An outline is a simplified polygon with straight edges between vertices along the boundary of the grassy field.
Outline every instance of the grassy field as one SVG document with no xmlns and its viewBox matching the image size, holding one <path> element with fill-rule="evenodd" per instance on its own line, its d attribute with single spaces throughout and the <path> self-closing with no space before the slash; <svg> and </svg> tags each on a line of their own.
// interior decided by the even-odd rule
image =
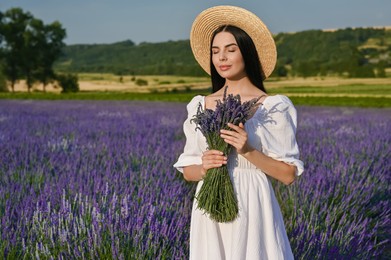
<svg viewBox="0 0 391 260">
<path fill-rule="evenodd" d="M 198 92 L 192 91 L 190 92 L 146 93 L 131 93 L 109 92 L 83 92 L 66 94 L 50 93 L 44 93 L 40 92 L 34 93 L 0 93 L 0 99 L 24 99 L 31 100 L 29 99 L 42 100 L 139 100 L 158 101 L 181 102 L 189 102 L 193 96 L 199 94 L 207 94 L 207 91 L 200 91 Z M 304 95 L 300 96 L 294 95 L 287 95 L 297 105 L 337 106 L 371 107 L 385 108 L 383 107 L 391 107 L 391 97 L 371 97 L 341 96 L 329 96 L 325 95 L 315 96 L 308 96 Z"/>
<path fill-rule="evenodd" d="M 79 74 L 80 93 L 60 94 L 60 88 L 53 86 L 49 86 L 46 93 L 43 93 L 40 86 L 35 86 L 33 93 L 27 93 L 22 81 L 15 87 L 16 93 L 0 93 L 0 99 L 34 99 L 57 100 L 65 99 L 88 100 L 142 100 L 187 102 L 195 95 L 199 94 L 204 95 L 210 93 L 210 82 L 208 78 L 169 76 L 123 76 L 121 79 L 119 75 L 107 74 Z M 265 86 L 270 95 L 279 94 L 287 95 L 297 105 L 354 106 L 361 107 L 391 107 L 391 78 L 377 79 L 354 79 L 332 78 L 294 78 L 292 79 L 270 79 L 265 82 Z M 135 83 L 138 78 L 148 82 L 147 86 L 139 86 Z"/>
</svg>

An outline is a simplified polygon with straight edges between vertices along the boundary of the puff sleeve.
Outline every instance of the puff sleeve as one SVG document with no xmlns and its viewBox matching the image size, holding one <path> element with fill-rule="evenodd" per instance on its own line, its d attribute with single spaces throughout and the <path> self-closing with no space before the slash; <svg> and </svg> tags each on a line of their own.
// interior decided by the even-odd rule
<svg viewBox="0 0 391 260">
<path fill-rule="evenodd" d="M 296 139 L 297 117 L 296 109 L 288 97 L 281 95 L 275 95 L 277 96 L 272 96 L 265 101 L 264 105 L 266 117 L 265 123 L 261 125 L 262 131 L 261 137 L 262 147 L 262 152 L 267 155 L 277 160 L 292 164 L 296 166 L 296 174 L 297 176 L 301 175 L 304 170 L 304 164 L 299 158 L 300 155 L 298 145 Z"/>
<path fill-rule="evenodd" d="M 186 142 L 185 144 L 183 153 L 179 157 L 177 161 L 173 166 L 179 171 L 183 173 L 183 167 L 191 165 L 199 165 L 203 163 L 201 158 L 202 154 L 202 150 L 199 143 L 199 138 L 196 136 L 201 133 L 195 129 L 196 127 L 195 123 L 191 123 L 190 121 L 196 113 L 198 108 L 199 104 L 203 102 L 203 97 L 199 95 L 193 98 L 188 104 L 187 107 L 188 116 L 183 125 L 183 130 L 186 138 Z"/>
</svg>

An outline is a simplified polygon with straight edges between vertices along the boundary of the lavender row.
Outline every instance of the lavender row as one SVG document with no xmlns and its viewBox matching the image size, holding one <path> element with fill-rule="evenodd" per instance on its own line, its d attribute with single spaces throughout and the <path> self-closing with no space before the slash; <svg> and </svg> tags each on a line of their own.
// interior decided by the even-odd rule
<svg viewBox="0 0 391 260">
<path fill-rule="evenodd" d="M 391 148 L 391 109 L 324 108 L 306 107 L 300 109 L 299 128 L 298 140 L 306 166 L 306 170 L 302 177 L 292 186 L 287 189 L 278 184 L 276 191 L 279 195 L 288 231 L 294 251 L 300 259 L 371 259 L 386 258 L 386 248 L 391 245 L 389 241 L 391 208 L 389 197 L 390 192 L 391 168 L 390 158 Z"/>
<path fill-rule="evenodd" d="M 172 166 L 183 148 L 184 138 L 182 131 L 182 123 L 186 116 L 185 104 L 150 102 L 76 101 L 0 101 L 0 253 L 9 258 L 23 257 L 63 259 L 75 258 L 142 259 L 187 259 L 191 207 L 195 185 L 186 183 Z M 275 183 L 276 191 L 284 216 L 293 251 L 298 259 L 371 259 L 384 257 L 390 244 L 388 236 L 390 232 L 390 170 L 391 116 L 390 110 L 340 108 L 299 107 L 299 123 L 298 140 L 307 171 L 293 185 L 288 187 Z"/>
<path fill-rule="evenodd" d="M 180 176 L 171 166 L 182 146 L 181 129 L 177 127 L 184 116 L 183 105 L 157 103 L 83 102 L 2 102 L 0 132 L 1 175 L 0 204 L 2 247 L 7 254 L 60 258 L 114 258 L 118 259 L 132 257 L 183 258 L 187 248 L 188 229 L 193 187 L 185 184 Z"/>
</svg>

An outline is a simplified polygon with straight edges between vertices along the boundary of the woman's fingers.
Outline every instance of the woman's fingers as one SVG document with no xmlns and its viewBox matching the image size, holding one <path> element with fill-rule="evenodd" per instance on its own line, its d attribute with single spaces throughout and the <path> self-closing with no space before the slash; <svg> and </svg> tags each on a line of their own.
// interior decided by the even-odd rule
<svg viewBox="0 0 391 260">
<path fill-rule="evenodd" d="M 247 132 L 245 132 L 243 123 L 240 123 L 238 126 L 231 123 L 229 123 L 226 125 L 240 134 L 244 134 Z"/>
<path fill-rule="evenodd" d="M 209 152 L 205 152 L 202 157 L 203 162 L 209 163 L 209 164 L 213 165 L 218 164 L 222 164 L 226 163 L 227 159 L 227 158 L 222 152 L 218 151 L 207 151 Z"/>
<path fill-rule="evenodd" d="M 229 123 L 228 122 L 228 126 L 233 130 L 221 130 L 221 134 L 220 135 L 225 141 L 227 143 L 235 147 L 238 153 L 241 154 L 248 150 L 247 147 L 247 137 L 248 139 L 247 133 L 244 128 L 244 125 L 241 123 L 237 126 L 233 124 Z"/>
<path fill-rule="evenodd" d="M 240 126 L 233 125 L 235 124 L 228 123 L 227 125 L 233 130 L 223 130 L 225 129 L 220 130 L 221 134 L 222 134 L 225 136 L 230 136 L 238 138 L 242 136 L 246 138 L 247 138 L 247 133 L 244 128 L 244 126 L 241 122 L 239 125 Z"/>
<path fill-rule="evenodd" d="M 202 158 L 202 159 L 203 168 L 206 170 L 213 168 L 221 167 L 223 165 L 227 163 L 227 158 L 221 151 L 215 150 L 209 150 L 205 152 L 204 151 Z"/>
<path fill-rule="evenodd" d="M 247 133 L 243 130 L 241 128 L 240 132 L 236 131 L 225 130 L 221 130 L 221 134 L 220 135 L 226 142 L 230 144 L 237 143 L 245 143 L 247 140 Z"/>
<path fill-rule="evenodd" d="M 218 150 L 208 150 L 203 153 L 204 157 L 206 155 L 224 155 L 223 152 L 222 152 Z"/>
</svg>

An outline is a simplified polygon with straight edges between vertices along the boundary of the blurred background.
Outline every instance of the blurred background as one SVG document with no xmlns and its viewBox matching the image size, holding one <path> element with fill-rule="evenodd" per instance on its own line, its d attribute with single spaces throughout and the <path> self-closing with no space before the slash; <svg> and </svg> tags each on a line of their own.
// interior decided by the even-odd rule
<svg viewBox="0 0 391 260">
<path fill-rule="evenodd" d="M 337 85 L 343 80 L 348 84 L 356 84 L 355 78 L 361 78 L 359 82 L 371 84 L 389 84 L 388 79 L 391 75 L 391 15 L 386 11 L 391 9 L 391 2 L 384 0 L 311 1 L 307 0 L 291 1 L 197 1 L 187 2 L 176 0 L 162 2 L 154 0 L 141 2 L 120 0 L 114 3 L 107 1 L 15 1 L 5 0 L 0 3 L 1 17 L 0 45 L 2 70 L 0 81 L 2 91 L 21 92 L 41 91 L 46 92 L 106 91 L 139 92 L 183 91 L 209 89 L 209 79 L 193 58 L 189 44 L 189 33 L 193 20 L 202 10 L 215 5 L 237 5 L 252 11 L 266 23 L 273 34 L 278 48 L 278 62 L 275 70 L 268 82 L 269 87 L 315 85 Z"/>
</svg>

